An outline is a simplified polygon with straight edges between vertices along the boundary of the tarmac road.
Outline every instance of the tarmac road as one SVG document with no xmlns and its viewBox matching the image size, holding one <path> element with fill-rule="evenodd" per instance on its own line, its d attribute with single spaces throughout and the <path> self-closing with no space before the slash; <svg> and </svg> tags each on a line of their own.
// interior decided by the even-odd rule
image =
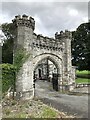
<svg viewBox="0 0 90 120">
<path fill-rule="evenodd" d="M 69 115 L 73 115 L 79 118 L 88 118 L 88 95 L 84 95 L 80 96 L 72 95 L 62 94 L 59 92 L 55 92 L 57 91 L 52 90 L 52 84 L 48 82 L 42 81 L 36 81 L 35 88 L 35 96 L 39 97 L 43 102 L 49 105 L 50 105 L 55 108 L 59 110 L 60 111 L 65 112 Z"/>
</svg>

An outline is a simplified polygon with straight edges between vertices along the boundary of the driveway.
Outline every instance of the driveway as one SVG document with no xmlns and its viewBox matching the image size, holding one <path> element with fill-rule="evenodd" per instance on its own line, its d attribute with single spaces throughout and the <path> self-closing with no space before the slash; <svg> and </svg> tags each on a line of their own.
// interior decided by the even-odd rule
<svg viewBox="0 0 90 120">
<path fill-rule="evenodd" d="M 60 111 L 67 113 L 69 115 L 73 115 L 78 117 L 79 118 L 88 118 L 88 95 L 84 95 L 80 96 L 72 95 L 62 94 L 59 92 L 54 91 L 52 88 L 52 84 L 48 82 L 39 80 L 37 82 L 36 80 L 35 89 L 35 95 L 38 97 L 45 103 L 52 106 L 53 107 L 59 110 Z"/>
</svg>

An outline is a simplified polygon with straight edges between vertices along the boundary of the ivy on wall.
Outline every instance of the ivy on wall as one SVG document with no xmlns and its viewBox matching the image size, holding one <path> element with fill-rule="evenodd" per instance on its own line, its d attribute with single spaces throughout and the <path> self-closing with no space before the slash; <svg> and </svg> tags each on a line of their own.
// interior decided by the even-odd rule
<svg viewBox="0 0 90 120">
<path fill-rule="evenodd" d="M 15 88 L 16 75 L 17 71 L 18 73 L 20 69 L 28 58 L 30 57 L 30 54 L 26 54 L 26 50 L 22 48 L 18 48 L 20 49 L 17 49 L 14 55 L 14 64 L 0 64 L 0 68 L 2 71 L 2 92 L 5 93 L 10 87 Z"/>
<path fill-rule="evenodd" d="M 30 56 L 30 54 L 27 54 L 25 49 L 21 47 L 19 48 L 18 48 L 14 55 L 14 66 L 16 66 L 16 68 L 17 72 L 18 72 L 25 62 Z"/>
</svg>

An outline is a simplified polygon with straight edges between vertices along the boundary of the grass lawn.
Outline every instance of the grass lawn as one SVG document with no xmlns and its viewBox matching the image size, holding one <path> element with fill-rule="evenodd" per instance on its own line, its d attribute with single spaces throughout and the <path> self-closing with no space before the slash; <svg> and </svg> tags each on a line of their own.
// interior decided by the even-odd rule
<svg viewBox="0 0 90 120">
<path fill-rule="evenodd" d="M 85 70 L 81 71 L 77 70 L 76 73 L 78 75 L 84 75 L 82 74 L 86 75 L 90 74 L 90 71 Z"/>
<path fill-rule="evenodd" d="M 86 80 L 86 79 L 90 79 L 90 71 L 84 70 L 83 71 L 80 71 L 78 70 L 76 71 L 76 76 L 77 76 L 77 78 L 80 78 L 79 81 L 82 81 L 80 79 L 83 79 L 84 81 L 88 81 L 88 80 Z M 85 80 L 84 80 L 85 79 Z"/>
<path fill-rule="evenodd" d="M 77 78 L 76 81 L 76 83 L 90 83 L 90 79 L 82 78 Z"/>
</svg>

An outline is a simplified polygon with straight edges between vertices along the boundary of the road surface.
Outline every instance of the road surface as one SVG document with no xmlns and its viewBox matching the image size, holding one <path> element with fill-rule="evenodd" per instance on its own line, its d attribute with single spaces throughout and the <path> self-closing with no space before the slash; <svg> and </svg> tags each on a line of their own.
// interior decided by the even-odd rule
<svg viewBox="0 0 90 120">
<path fill-rule="evenodd" d="M 57 92 L 52 89 L 52 85 L 51 83 L 39 80 L 37 82 L 36 80 L 35 87 L 35 95 L 38 97 L 45 103 L 52 106 L 53 107 L 59 110 L 60 111 L 67 113 L 69 115 L 73 115 L 78 117 L 79 118 L 88 118 L 88 95 L 84 95 L 80 96 L 74 95 L 61 94 L 60 92 Z"/>
</svg>

